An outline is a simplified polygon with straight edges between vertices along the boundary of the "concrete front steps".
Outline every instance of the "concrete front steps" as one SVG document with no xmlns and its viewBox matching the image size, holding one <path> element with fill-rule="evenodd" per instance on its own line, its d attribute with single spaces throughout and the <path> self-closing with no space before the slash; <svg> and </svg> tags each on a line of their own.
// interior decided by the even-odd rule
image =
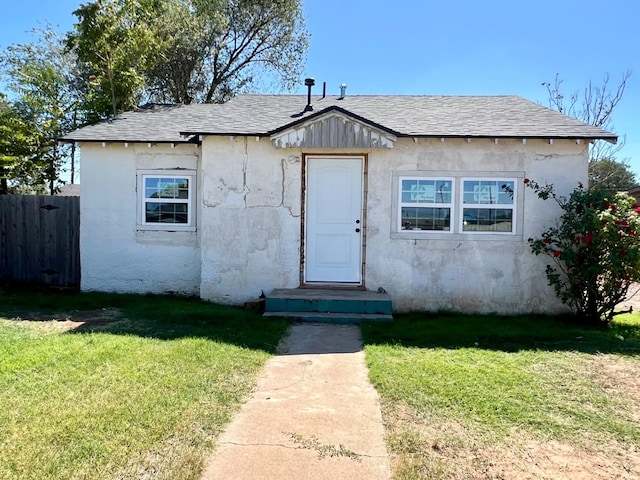
<svg viewBox="0 0 640 480">
<path fill-rule="evenodd" d="M 344 324 L 355 324 L 365 321 L 392 321 L 392 304 L 389 296 L 385 293 L 352 289 L 321 289 L 300 288 L 296 289 L 276 289 L 265 298 L 265 317 L 283 317 L 298 321 Z"/>
</svg>

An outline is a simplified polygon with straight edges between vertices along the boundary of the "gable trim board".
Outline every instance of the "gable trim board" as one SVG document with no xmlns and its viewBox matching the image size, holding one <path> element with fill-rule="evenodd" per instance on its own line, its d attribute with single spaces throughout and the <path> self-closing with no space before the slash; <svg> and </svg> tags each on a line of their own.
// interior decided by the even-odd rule
<svg viewBox="0 0 640 480">
<path fill-rule="evenodd" d="M 511 313 L 563 311 L 545 281 L 543 260 L 531 255 L 526 239 L 553 223 L 560 213 L 523 186 L 525 176 L 541 183 L 554 183 L 559 194 L 566 194 L 587 177 L 588 143 L 582 140 L 596 138 L 615 139 L 614 135 L 591 127 L 516 97 L 465 98 L 435 97 L 376 97 L 314 100 L 314 112 L 303 112 L 296 96 L 240 96 L 223 105 L 150 108 L 71 133 L 63 140 L 79 142 L 82 152 L 81 259 L 82 289 L 160 293 L 170 291 L 195 295 L 221 303 L 238 304 L 275 289 L 329 283 L 389 292 L 396 310 L 446 310 Z M 309 164 L 324 160 L 333 167 L 361 161 L 360 218 L 349 218 L 349 230 L 359 228 L 357 277 L 309 278 L 309 187 Z M 156 229 L 141 226 L 141 175 L 163 179 L 162 171 L 180 179 L 180 172 L 191 172 L 194 230 L 184 231 L 161 225 Z M 350 176 L 333 172 L 321 192 L 329 213 L 339 219 L 349 201 L 336 188 Z M 156 186 L 170 214 L 169 222 L 184 222 L 180 186 Z M 182 131 L 201 148 L 172 142 Z"/>
<path fill-rule="evenodd" d="M 270 136 L 273 145 L 277 148 L 336 148 L 340 149 L 353 148 L 392 148 L 398 137 L 376 126 L 354 119 L 348 115 L 333 112 L 329 112 L 302 123 L 282 129 Z"/>
</svg>

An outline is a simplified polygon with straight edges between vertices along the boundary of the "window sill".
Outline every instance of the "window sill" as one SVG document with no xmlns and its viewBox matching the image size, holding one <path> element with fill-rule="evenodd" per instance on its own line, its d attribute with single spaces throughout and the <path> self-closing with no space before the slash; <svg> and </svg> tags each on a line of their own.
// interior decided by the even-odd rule
<svg viewBox="0 0 640 480">
<path fill-rule="evenodd" d="M 178 246 L 198 247 L 198 236 L 196 231 L 186 231 L 142 230 L 136 230 L 135 235 L 136 243 L 141 244 L 157 245 Z"/>
<path fill-rule="evenodd" d="M 170 225 L 137 225 L 136 230 L 141 232 L 148 231 L 153 231 L 176 232 L 196 232 L 196 226 Z"/>
<path fill-rule="evenodd" d="M 518 234 L 510 233 L 481 233 L 477 232 L 461 233 L 433 232 L 429 231 L 413 231 L 391 232 L 391 239 L 420 240 L 470 241 L 498 241 L 523 242 L 523 236 Z"/>
</svg>

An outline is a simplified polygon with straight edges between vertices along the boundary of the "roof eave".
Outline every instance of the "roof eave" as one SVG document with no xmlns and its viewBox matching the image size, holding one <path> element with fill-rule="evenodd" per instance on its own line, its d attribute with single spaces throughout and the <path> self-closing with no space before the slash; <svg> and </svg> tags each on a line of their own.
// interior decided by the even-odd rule
<svg viewBox="0 0 640 480">
<path fill-rule="evenodd" d="M 400 133 L 396 136 L 403 138 L 446 138 L 450 139 L 454 138 L 487 139 L 493 139 L 497 138 L 506 139 L 549 140 L 547 139 L 560 140 L 580 140 L 591 141 L 602 140 L 613 144 L 617 143 L 618 136 L 614 135 L 613 136 L 573 135 L 523 135 L 483 134 L 479 135 L 475 134 L 427 134 L 405 133 Z"/>
<path fill-rule="evenodd" d="M 144 140 L 120 138 L 115 139 L 109 138 L 70 138 L 65 136 L 56 140 L 60 143 L 132 143 L 130 144 L 138 143 L 143 144 L 147 143 L 160 144 L 165 144 L 169 145 L 174 144 L 183 144 L 187 145 L 192 144 L 199 144 L 201 143 L 197 136 L 187 139 L 177 139 L 173 140 L 161 139 L 163 140 L 149 139 Z"/>
<path fill-rule="evenodd" d="M 548 135 L 502 135 L 498 134 L 490 135 L 480 135 L 468 134 L 464 135 L 458 134 L 426 134 L 404 133 L 396 133 L 385 128 L 386 131 L 395 135 L 399 138 L 431 138 L 464 139 L 468 138 L 473 139 L 493 139 L 497 138 L 504 139 L 509 139 L 546 140 L 550 139 L 557 140 L 583 140 L 589 142 L 599 140 L 606 141 L 613 144 L 617 143 L 618 136 L 588 136 L 572 135 L 568 136 Z M 274 133 L 286 130 L 286 128 L 279 128 L 272 133 L 266 132 L 252 132 L 234 131 L 220 132 L 196 131 L 180 132 L 181 135 L 194 135 L 194 137 L 203 136 L 219 136 L 217 137 L 231 136 L 236 137 L 240 136 L 255 137 L 269 137 Z M 112 140 L 93 140 L 99 142 L 105 141 L 110 142 L 117 142 Z M 181 142 L 184 143 L 195 143 L 193 142 Z M 173 142 L 164 142 L 168 144 Z"/>
<path fill-rule="evenodd" d="M 265 132 L 255 132 L 233 131 L 220 132 L 202 131 L 191 130 L 187 131 L 180 131 L 179 134 L 183 136 L 193 136 L 197 138 L 201 136 L 231 136 L 238 137 L 236 136 L 259 137 L 269 137 L 269 134 Z"/>
</svg>

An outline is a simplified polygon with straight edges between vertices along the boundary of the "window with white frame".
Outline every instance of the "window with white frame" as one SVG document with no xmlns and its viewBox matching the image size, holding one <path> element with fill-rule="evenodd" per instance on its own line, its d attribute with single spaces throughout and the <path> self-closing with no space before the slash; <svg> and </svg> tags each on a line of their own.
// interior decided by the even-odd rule
<svg viewBox="0 0 640 480">
<path fill-rule="evenodd" d="M 476 178 L 462 178 L 460 228 L 460 232 L 489 233 L 515 233 L 515 205 L 516 183 L 514 179 Z"/>
<path fill-rule="evenodd" d="M 157 230 L 195 230 L 195 171 L 172 170 L 138 171 L 138 190 L 139 202 L 138 225 L 144 229 Z"/>
<path fill-rule="evenodd" d="M 416 238 L 436 238 L 440 235 L 516 235 L 518 228 L 518 211 L 522 209 L 523 203 L 519 196 L 517 187 L 525 172 L 496 172 L 495 176 L 488 172 L 474 172 L 477 176 L 460 176 L 455 172 L 428 172 L 394 172 L 394 187 L 397 203 L 394 212 L 394 236 Z"/>
<path fill-rule="evenodd" d="M 452 178 L 400 177 L 399 200 L 399 206 L 400 212 L 398 230 L 438 231 L 445 232 L 452 232 L 452 212 L 453 208 L 452 201 L 454 197 L 454 182 Z"/>
</svg>

